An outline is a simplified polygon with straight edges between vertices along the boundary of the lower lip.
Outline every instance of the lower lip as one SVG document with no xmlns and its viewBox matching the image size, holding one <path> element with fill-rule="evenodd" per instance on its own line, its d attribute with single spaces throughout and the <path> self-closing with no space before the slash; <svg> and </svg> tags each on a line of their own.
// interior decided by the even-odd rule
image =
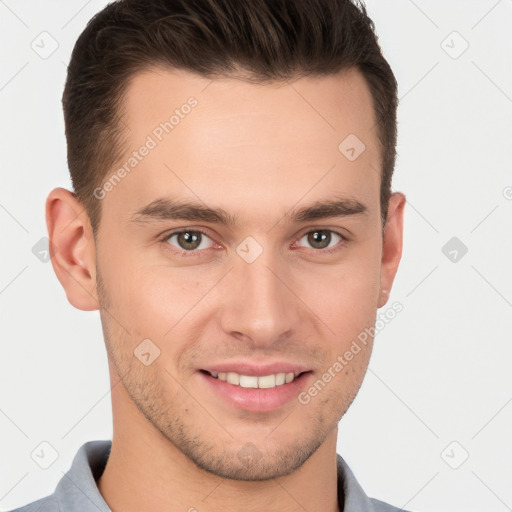
<svg viewBox="0 0 512 512">
<path fill-rule="evenodd" d="M 278 409 L 288 402 L 297 398 L 302 389 L 306 387 L 312 375 L 311 371 L 302 374 L 291 382 L 271 388 L 244 388 L 221 380 L 201 371 L 197 372 L 203 380 L 214 392 L 222 397 L 233 406 L 238 409 L 254 412 L 269 412 Z"/>
</svg>

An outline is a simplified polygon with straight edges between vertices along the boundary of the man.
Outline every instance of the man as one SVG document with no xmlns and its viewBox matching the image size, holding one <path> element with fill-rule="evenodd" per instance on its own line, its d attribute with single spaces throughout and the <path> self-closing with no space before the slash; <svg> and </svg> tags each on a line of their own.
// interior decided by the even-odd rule
<svg viewBox="0 0 512 512">
<path fill-rule="evenodd" d="M 396 81 L 382 54 L 365 9 L 346 0 L 128 0 L 111 3 L 91 20 L 74 47 L 63 98 L 69 165 L 75 192 L 56 187 L 48 196 L 46 215 L 54 270 L 72 305 L 81 310 L 99 310 L 109 359 L 114 424 L 112 441 L 92 441 L 83 445 L 53 495 L 17 510 L 74 511 L 323 511 L 393 511 L 399 509 L 367 496 L 336 449 L 338 423 L 360 389 L 372 350 L 373 336 L 360 337 L 374 326 L 377 310 L 386 305 L 401 256 L 405 195 L 390 192 L 396 145 Z"/>
</svg>

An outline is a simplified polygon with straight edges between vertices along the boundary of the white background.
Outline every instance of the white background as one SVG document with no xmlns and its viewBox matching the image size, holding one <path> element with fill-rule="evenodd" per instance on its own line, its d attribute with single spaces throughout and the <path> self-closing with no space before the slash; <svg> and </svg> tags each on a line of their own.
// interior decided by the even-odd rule
<svg viewBox="0 0 512 512">
<path fill-rule="evenodd" d="M 510 371 L 512 356 L 512 143 L 512 0 L 472 0 L 373 0 L 366 2 L 385 54 L 399 81 L 399 154 L 393 186 L 407 195 L 404 254 L 390 299 L 401 303 L 405 309 L 378 334 L 368 373 L 356 400 L 340 424 L 338 448 L 369 495 L 413 511 L 512 511 L 512 389 Z M 66 67 L 74 43 L 88 20 L 107 3 L 103 1 L 26 1 L 0 0 L 0 178 L 0 265 L 0 510 L 8 510 L 51 493 L 82 442 L 111 438 L 111 413 L 107 363 L 98 312 L 81 312 L 70 306 L 49 262 L 40 262 L 31 249 L 45 235 L 44 204 L 47 193 L 55 186 L 70 188 L 61 103 Z M 30 453 L 45 440 L 58 451 L 58 459 L 45 471 L 34 462 Z M 58 42 L 58 50 L 43 60 L 30 45 L 45 30 Z M 454 236 L 469 249 L 453 263 L 441 249 Z M 470 47 L 459 57 L 466 40 Z"/>
</svg>

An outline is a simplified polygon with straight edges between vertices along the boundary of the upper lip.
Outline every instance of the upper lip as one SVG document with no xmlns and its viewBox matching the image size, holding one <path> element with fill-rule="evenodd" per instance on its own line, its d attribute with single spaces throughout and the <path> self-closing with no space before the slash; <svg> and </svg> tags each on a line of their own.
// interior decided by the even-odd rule
<svg viewBox="0 0 512 512">
<path fill-rule="evenodd" d="M 229 362 L 214 364 L 201 369 L 211 372 L 221 372 L 225 373 L 232 372 L 248 376 L 262 376 L 280 373 L 292 373 L 298 374 L 311 370 L 308 367 L 295 363 L 275 361 L 270 363 L 261 364 L 257 364 L 246 362 Z"/>
</svg>

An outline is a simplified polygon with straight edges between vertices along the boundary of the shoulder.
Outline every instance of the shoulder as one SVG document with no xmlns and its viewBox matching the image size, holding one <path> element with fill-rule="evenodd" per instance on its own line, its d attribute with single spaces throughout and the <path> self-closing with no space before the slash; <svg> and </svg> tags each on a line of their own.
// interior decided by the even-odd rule
<svg viewBox="0 0 512 512">
<path fill-rule="evenodd" d="M 404 509 L 396 507 L 384 502 L 374 498 L 370 498 L 370 502 L 372 503 L 374 512 L 409 512 Z"/>
<path fill-rule="evenodd" d="M 111 445 L 111 440 L 88 441 L 79 448 L 73 460 L 70 468 L 62 477 L 58 483 L 53 494 L 37 500 L 9 512 L 70 512 L 74 511 L 85 512 L 106 512 L 110 511 L 98 490 L 96 484 L 96 479 L 102 472 L 108 458 Z"/>
<path fill-rule="evenodd" d="M 61 512 L 60 508 L 57 501 L 54 496 L 55 495 L 52 495 L 42 498 L 16 509 L 9 511 L 12 512 Z"/>
<path fill-rule="evenodd" d="M 337 453 L 338 481 L 338 495 L 343 497 L 343 502 L 340 502 L 340 509 L 349 512 L 355 511 L 376 512 L 410 512 L 406 510 L 384 502 L 375 498 L 369 497 L 360 485 L 351 469 L 341 455 Z"/>
</svg>

